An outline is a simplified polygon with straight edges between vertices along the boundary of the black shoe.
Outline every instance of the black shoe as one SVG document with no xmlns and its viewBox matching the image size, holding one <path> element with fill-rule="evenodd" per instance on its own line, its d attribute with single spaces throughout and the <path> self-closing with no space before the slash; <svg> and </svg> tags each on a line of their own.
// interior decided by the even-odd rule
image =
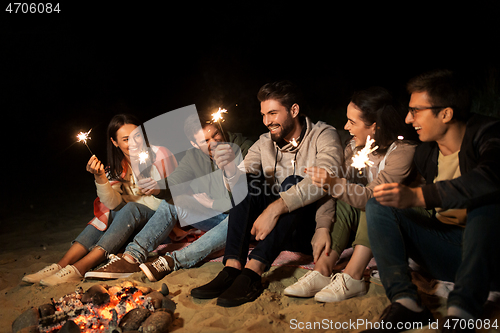
<svg viewBox="0 0 500 333">
<path fill-rule="evenodd" d="M 426 308 L 420 312 L 415 312 L 407 308 L 398 302 L 394 302 L 384 310 L 379 320 L 379 325 L 373 323 L 373 328 L 361 332 L 400 332 L 417 328 L 421 328 L 428 325 L 432 322 L 434 322 L 434 318 L 431 312 Z M 371 324 L 367 324 L 368 327 Z"/>
<path fill-rule="evenodd" d="M 202 286 L 195 288 L 191 290 L 191 296 L 195 298 L 204 299 L 210 299 L 218 297 L 232 285 L 238 275 L 240 275 L 241 271 L 235 268 L 231 267 L 225 267 L 213 280 L 206 284 Z"/>
<path fill-rule="evenodd" d="M 461 318 L 454 316 L 445 316 L 444 318 L 440 320 L 439 325 L 440 332 L 445 333 L 474 333 L 475 331 L 474 329 L 468 328 L 467 327 L 468 322 Z M 460 328 L 462 327 L 466 326 L 465 327 L 467 328 Z"/>
<path fill-rule="evenodd" d="M 232 307 L 241 305 L 245 303 L 250 302 L 258 298 L 264 289 L 262 284 L 260 275 L 249 269 L 245 268 L 239 276 L 235 280 L 231 287 L 221 294 L 217 300 L 217 305 L 224 307 Z"/>
</svg>

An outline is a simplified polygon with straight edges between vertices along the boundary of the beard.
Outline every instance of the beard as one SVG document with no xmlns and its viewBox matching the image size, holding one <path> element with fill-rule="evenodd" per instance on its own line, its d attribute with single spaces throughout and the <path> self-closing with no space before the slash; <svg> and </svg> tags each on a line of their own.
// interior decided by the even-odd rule
<svg viewBox="0 0 500 333">
<path fill-rule="evenodd" d="M 294 127 L 293 119 L 292 118 L 288 118 L 284 123 L 279 125 L 281 129 L 279 132 L 275 133 L 271 133 L 271 139 L 276 142 L 282 140 L 293 131 Z M 274 126 L 276 124 L 273 124 L 268 127 Z"/>
</svg>

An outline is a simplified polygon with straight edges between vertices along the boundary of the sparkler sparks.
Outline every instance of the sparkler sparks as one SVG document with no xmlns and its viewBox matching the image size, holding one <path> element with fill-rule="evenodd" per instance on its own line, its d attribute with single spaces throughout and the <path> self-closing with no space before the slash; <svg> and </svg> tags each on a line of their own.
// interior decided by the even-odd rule
<svg viewBox="0 0 500 333">
<path fill-rule="evenodd" d="M 146 151 L 141 151 L 138 156 L 139 158 L 140 165 L 141 164 L 146 163 L 146 161 L 149 157 L 149 153 Z"/>
<path fill-rule="evenodd" d="M 361 169 L 365 167 L 366 166 L 373 166 L 373 162 L 369 160 L 368 155 L 377 149 L 378 149 L 378 145 L 371 149 L 372 144 L 374 143 L 374 139 L 371 139 L 369 135 L 368 134 L 366 142 L 365 147 L 360 150 L 352 159 L 352 163 L 351 166 L 357 168 L 361 173 Z"/>
<path fill-rule="evenodd" d="M 221 120 L 224 121 L 223 116 L 222 118 L 222 113 L 227 113 L 227 110 L 219 107 L 218 111 L 212 114 L 212 121 L 215 122 L 220 122 Z"/>
<path fill-rule="evenodd" d="M 291 142 L 290 140 L 289 142 L 295 147 L 299 146 L 298 145 L 298 144 L 295 138 L 292 138 Z"/>
<path fill-rule="evenodd" d="M 77 137 L 78 141 L 79 142 L 83 142 L 88 149 L 91 154 L 94 155 L 90 148 L 89 147 L 86 141 L 91 139 L 89 135 L 92 129 L 91 129 L 87 132 L 82 132 L 78 133 Z"/>
<path fill-rule="evenodd" d="M 227 140 L 221 124 L 224 120 L 222 113 L 227 113 L 227 110 L 219 107 L 218 111 L 214 113 L 211 114 L 212 118 L 212 122 L 214 122 L 218 123 L 220 130 L 225 142 L 228 142 L 228 140 Z"/>
</svg>

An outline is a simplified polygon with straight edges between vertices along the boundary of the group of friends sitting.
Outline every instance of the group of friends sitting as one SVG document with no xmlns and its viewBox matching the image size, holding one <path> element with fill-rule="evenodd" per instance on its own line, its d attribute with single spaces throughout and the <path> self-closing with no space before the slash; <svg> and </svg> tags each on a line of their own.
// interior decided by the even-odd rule
<svg viewBox="0 0 500 333">
<path fill-rule="evenodd" d="M 281 251 L 288 250 L 313 255 L 315 267 L 282 291 L 289 297 L 312 297 L 319 302 L 338 302 L 367 293 L 364 273 L 368 263 L 374 256 L 390 304 L 379 319 L 388 322 L 421 322 L 424 326 L 433 320 L 433 314 L 421 303 L 408 263 L 410 257 L 434 278 L 455 283 L 447 301 L 448 317 L 468 320 L 480 317 L 489 292 L 500 288 L 500 205 L 497 198 L 500 191 L 500 120 L 471 112 L 470 87 L 449 70 L 436 70 L 416 76 L 406 84 L 410 99 L 406 119 L 387 89 L 377 87 L 355 92 L 347 106 L 345 129 L 352 137 L 344 147 L 335 128 L 321 121 L 314 123 L 300 112 L 304 101 L 296 86 L 287 81 L 264 84 L 257 94 L 263 123 L 269 129 L 254 143 L 240 134 L 226 132 L 203 113 L 186 117 L 183 130 L 192 147 L 179 162 L 166 147 L 150 145 L 136 117 L 121 114 L 114 117 L 108 127 L 108 161 L 106 166 L 93 155 L 88 162 L 86 170 L 94 175 L 98 198 L 94 203 L 95 216 L 59 261 L 23 278 L 25 282 L 51 286 L 66 282 L 78 282 L 85 278 L 123 278 L 142 270 L 151 281 L 159 281 L 172 271 L 193 267 L 211 254 L 224 249 L 223 268 L 212 281 L 191 290 L 191 297 L 205 299 L 217 298 L 218 306 L 233 307 L 255 300 L 263 291 L 262 274 L 268 270 Z M 198 229 L 203 234 L 189 245 L 151 260 L 147 256 L 166 240 L 174 240 L 186 230 L 178 225 Z M 374 140 L 364 168 L 351 167 L 353 158 L 366 146 L 368 137 Z M 351 246 L 355 249 L 344 271 L 333 271 L 342 251 Z M 145 150 L 150 162 L 138 161 Z M 115 254 L 125 247 L 122 255 Z"/>
</svg>

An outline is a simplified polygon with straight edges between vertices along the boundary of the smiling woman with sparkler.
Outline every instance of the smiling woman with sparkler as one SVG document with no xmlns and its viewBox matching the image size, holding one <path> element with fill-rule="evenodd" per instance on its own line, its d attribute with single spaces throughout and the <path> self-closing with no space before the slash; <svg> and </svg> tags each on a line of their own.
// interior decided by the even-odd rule
<svg viewBox="0 0 500 333">
<path fill-rule="evenodd" d="M 407 140 L 401 141 L 398 136 L 410 137 L 411 133 L 406 126 L 402 117 L 393 106 L 392 98 L 388 91 L 380 87 L 374 87 L 354 94 L 347 108 L 347 122 L 344 128 L 353 136 L 345 150 L 345 163 L 344 170 L 327 170 L 323 168 L 313 167 L 306 169 L 306 173 L 311 177 L 314 184 L 322 188 L 336 199 L 336 219 L 332 231 L 324 229 L 322 233 L 317 232 L 315 237 L 324 237 L 332 247 L 314 251 L 315 269 L 284 290 L 285 296 L 312 297 L 321 302 L 335 302 L 366 293 L 365 283 L 362 278 L 365 269 L 372 256 L 367 234 L 366 217 L 364 211 L 365 204 L 373 195 L 373 188 L 381 183 L 398 182 L 412 179 L 412 162 L 415 146 Z M 331 277 L 334 266 L 343 250 L 348 247 L 351 233 L 355 233 L 354 253 L 344 272 Z"/>
<path fill-rule="evenodd" d="M 175 158 L 169 150 L 163 147 L 148 146 L 140 131 L 140 123 L 133 115 L 115 115 L 108 126 L 107 135 L 110 138 L 107 145 L 108 159 L 108 168 L 93 154 L 86 166 L 87 171 L 94 175 L 98 198 L 94 201 L 94 210 L 95 216 L 75 240 L 70 248 L 59 262 L 48 266 L 35 273 L 24 276 L 22 280 L 31 283 L 39 283 L 43 285 L 55 285 L 65 282 L 76 282 L 82 280 L 84 274 L 104 260 L 110 254 L 116 253 L 132 234 L 142 228 L 160 205 L 161 200 L 151 195 L 143 195 L 137 184 L 139 175 L 155 178 L 159 180 L 165 177 L 173 171 L 177 165 Z M 91 151 L 86 142 L 89 138 L 90 131 L 79 133 L 78 138 Z"/>
</svg>

